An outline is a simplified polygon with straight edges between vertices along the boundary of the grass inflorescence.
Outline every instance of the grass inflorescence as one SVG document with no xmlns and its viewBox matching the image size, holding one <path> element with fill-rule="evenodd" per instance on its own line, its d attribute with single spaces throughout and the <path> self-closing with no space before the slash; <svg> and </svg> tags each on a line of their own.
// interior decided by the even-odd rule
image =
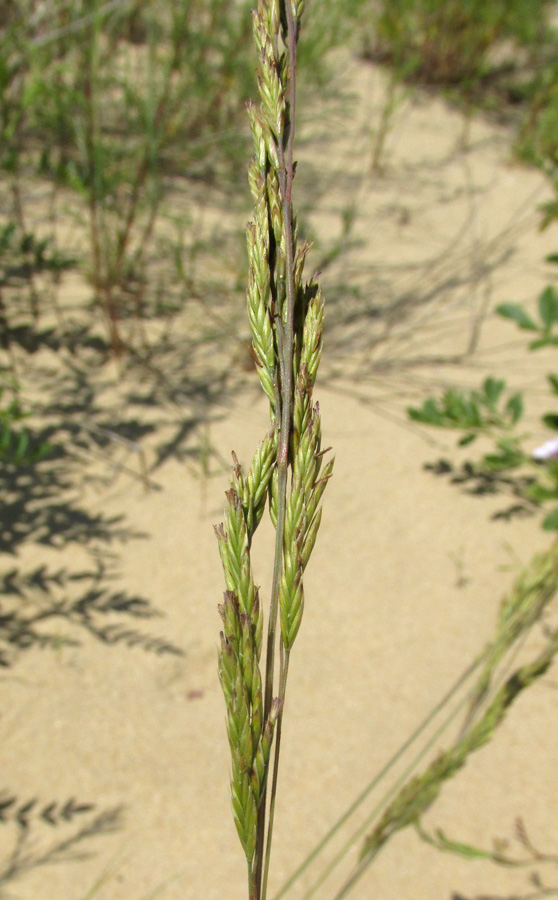
<svg viewBox="0 0 558 900">
<path fill-rule="evenodd" d="M 255 214 L 247 229 L 248 254 L 250 263 L 247 298 L 253 353 L 262 387 L 269 401 L 271 426 L 246 476 L 234 455 L 233 475 L 223 522 L 216 530 L 227 588 L 220 611 L 223 622 L 219 660 L 219 673 L 227 710 L 227 727 L 232 760 L 231 790 L 234 819 L 248 865 L 249 896 L 253 900 L 265 897 L 270 856 L 282 721 L 290 654 L 301 624 L 304 606 L 303 574 L 313 548 L 321 518 L 321 499 L 332 470 L 332 461 L 322 466 L 320 407 L 313 402 L 313 388 L 321 356 L 324 309 L 321 291 L 315 281 L 303 282 L 304 263 L 310 248 L 305 242 L 299 246 L 291 196 L 296 165 L 293 156 L 296 92 L 296 52 L 303 4 L 298 0 L 260 0 L 254 14 L 254 37 L 259 58 L 258 81 L 261 105 L 248 107 L 256 152 L 248 169 Z M 267 619 L 267 637 L 264 641 L 264 615 L 259 589 L 255 586 L 250 554 L 253 535 L 260 522 L 267 502 L 277 538 Z M 279 660 L 278 677 L 275 671 L 276 655 Z"/>
</svg>

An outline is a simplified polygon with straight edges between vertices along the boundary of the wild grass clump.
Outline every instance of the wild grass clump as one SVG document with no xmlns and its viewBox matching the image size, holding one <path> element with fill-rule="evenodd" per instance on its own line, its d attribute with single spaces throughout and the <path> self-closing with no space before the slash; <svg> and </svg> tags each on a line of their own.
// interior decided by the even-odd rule
<svg viewBox="0 0 558 900">
<path fill-rule="evenodd" d="M 496 48 L 505 40 L 511 40 L 516 47 L 532 47 L 540 38 L 545 26 L 545 14 L 548 4 L 543 0 L 457 0 L 396 0 L 378 5 L 376 14 L 372 13 L 374 25 L 375 54 L 393 65 L 408 79 L 431 85 L 458 85 L 462 88 L 473 83 L 478 84 L 497 69 L 498 63 L 493 54 Z"/>
<path fill-rule="evenodd" d="M 167 201 L 177 185 L 189 195 L 191 186 L 201 182 L 235 194 L 249 139 L 243 110 L 256 85 L 249 50 L 251 29 L 250 0 L 178 0 L 123 3 L 83 0 L 68 5 L 64 0 L 48 0 L 38 6 L 30 0 L 17 0 L 7 5 L 0 21 L 0 170 L 4 175 L 5 226 L 16 229 L 14 241 L 43 241 L 45 229 L 54 235 L 60 212 L 72 211 L 85 257 L 82 261 L 92 291 L 94 308 L 102 317 L 112 352 L 120 356 L 132 340 L 126 322 L 151 318 L 159 312 L 152 273 L 167 263 L 166 286 L 171 280 L 175 295 L 185 286 L 190 294 L 198 292 L 180 269 L 181 235 L 196 228 L 187 201 L 178 212 Z M 342 13 L 338 0 L 329 0 L 315 14 L 315 37 L 305 43 L 303 63 L 309 83 L 326 82 L 324 55 L 347 31 L 348 8 Z M 38 213 L 29 185 L 49 186 L 48 197 Z M 33 298 L 34 322 L 42 306 L 38 291 Z M 196 247 L 202 235 L 190 234 L 188 244 Z M 41 237 L 35 233 L 41 219 Z"/>
<path fill-rule="evenodd" d="M 13 203 L 12 220 L 25 231 L 26 204 L 21 180 L 34 174 L 48 180 L 55 190 L 76 193 L 86 208 L 89 250 L 88 271 L 96 301 L 105 318 L 113 351 L 123 350 L 122 319 L 145 312 L 146 270 L 154 245 L 155 226 L 173 177 L 212 177 L 213 170 L 234 167 L 242 141 L 235 139 L 243 106 L 252 88 L 253 74 L 244 54 L 238 52 L 250 34 L 249 3 L 230 0 L 173 0 L 168 4 L 104 4 L 100 2 L 68 4 L 52 0 L 38 9 L 24 1 L 14 4 L 0 34 L 0 164 L 11 184 Z"/>
<path fill-rule="evenodd" d="M 512 144 L 516 157 L 547 170 L 550 161 L 555 168 L 558 131 L 556 124 L 556 55 L 558 48 L 558 33 L 551 16 L 553 4 L 545 0 L 464 0 L 402 0 L 374 3 L 363 0 L 359 12 L 363 29 L 363 52 L 365 57 L 389 65 L 391 73 L 391 84 L 385 110 L 392 104 L 396 85 L 403 84 L 440 89 L 470 115 L 473 109 L 483 110 L 512 125 L 517 133 Z"/>
</svg>

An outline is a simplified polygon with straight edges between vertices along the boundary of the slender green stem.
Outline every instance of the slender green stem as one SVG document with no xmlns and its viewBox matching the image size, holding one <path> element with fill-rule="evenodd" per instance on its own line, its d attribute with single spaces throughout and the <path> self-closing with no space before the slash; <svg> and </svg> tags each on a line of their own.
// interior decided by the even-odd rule
<svg viewBox="0 0 558 900">
<path fill-rule="evenodd" d="M 309 890 L 304 896 L 304 900 L 310 900 L 336 867 L 346 856 L 351 847 L 365 834 L 376 818 L 388 804 L 396 793 L 404 784 L 447 728 L 452 724 L 461 712 L 470 702 L 470 693 L 467 693 L 450 712 L 400 776 L 343 846 L 333 859 L 325 868 Z M 389 762 L 363 793 L 367 793 L 376 785 L 403 753 L 416 739 L 423 730 L 448 703 L 479 666 L 486 662 L 491 656 L 490 645 L 476 658 L 408 740 Z M 335 896 L 333 900 L 342 900 L 347 894 L 379 852 L 379 847 L 374 853 L 366 856 L 355 867 Z M 327 837 L 327 840 L 341 826 L 338 822 Z M 465 735 L 463 728 L 456 740 L 461 741 Z M 512 659 L 505 665 L 508 672 L 513 661 Z M 298 869 L 298 873 L 303 871 L 309 860 Z M 326 841 L 322 841 L 319 850 L 325 846 Z M 351 807 L 355 810 L 359 800 Z M 502 680 L 506 681 L 506 676 L 502 673 Z M 343 822 L 349 817 L 346 813 Z M 466 730 L 472 726 L 471 721 Z M 517 655 L 518 647 L 513 658 Z M 277 895 L 276 900 L 282 895 Z"/>
<path fill-rule="evenodd" d="M 292 208 L 292 187 L 294 176 L 293 152 L 295 125 L 294 121 L 296 89 L 296 36 L 290 0 L 284 0 L 288 32 L 287 38 L 289 62 L 289 117 L 285 125 L 286 133 L 280 136 L 278 147 L 280 170 L 279 174 L 282 202 L 285 243 L 285 268 L 286 296 L 285 309 L 279 309 L 275 325 L 280 333 L 280 393 L 281 403 L 277 463 L 278 472 L 276 537 L 267 644 L 264 707 L 264 721 L 269 717 L 273 695 L 274 670 L 279 596 L 283 565 L 284 538 L 289 460 L 289 450 L 293 413 L 294 308 L 295 302 L 293 221 Z M 255 879 L 259 898 L 262 881 L 267 792 L 265 787 L 258 814 Z M 280 710 L 274 755 L 274 768 L 278 767 L 278 755 L 281 714 Z M 266 870 L 269 864 L 269 839 L 268 844 Z"/>
<path fill-rule="evenodd" d="M 251 862 L 248 860 L 248 876 L 249 896 L 249 900 L 257 900 L 258 894 L 254 870 Z"/>
<path fill-rule="evenodd" d="M 532 663 L 521 667 L 512 674 L 497 691 L 494 699 L 481 720 L 471 727 L 468 737 L 480 728 L 473 743 L 466 748 L 462 748 L 464 738 L 458 737 L 451 751 L 455 765 L 461 767 L 471 752 L 477 750 L 490 739 L 495 729 L 502 721 L 506 711 L 518 694 L 537 678 L 546 672 L 558 649 L 558 631 L 555 631 L 546 647 Z M 350 875 L 335 895 L 334 900 L 343 900 L 391 836 L 401 829 L 418 820 L 418 816 L 402 820 L 394 816 L 384 826 L 384 833 L 376 846 L 366 850 Z M 426 802 L 423 806 L 423 812 L 430 806 L 443 781 L 455 774 L 455 769 L 450 766 L 434 783 L 436 789 L 433 796 L 426 795 Z M 441 730 L 440 728 L 430 741 L 425 750 L 430 748 L 436 740 Z M 458 713 L 468 698 L 464 699 L 456 709 L 454 715 Z M 405 773 L 391 792 L 399 787 L 406 777 Z M 496 708 L 496 719 L 493 715 Z"/>
<path fill-rule="evenodd" d="M 281 644 L 280 685 L 279 694 L 280 707 L 276 727 L 273 772 L 270 797 L 270 805 L 265 857 L 262 888 L 261 900 L 265 900 L 267 893 L 267 886 L 271 853 L 275 806 L 277 788 L 282 727 L 290 654 L 290 650 L 285 652 Z"/>
<path fill-rule="evenodd" d="M 288 456 L 282 466 L 278 460 L 277 515 L 275 553 L 266 656 L 266 669 L 264 711 L 264 722 L 268 718 L 272 702 L 276 636 L 279 601 L 279 593 L 282 571 L 283 549 L 283 541 L 286 507 L 286 496 L 288 465 Z M 258 818 L 255 856 L 256 860 L 255 878 L 258 891 L 255 898 L 260 899 L 260 886 L 262 882 L 263 860 L 266 814 L 267 788 L 265 786 L 258 812 Z M 283 443 L 282 434 L 280 434 L 280 448 Z M 282 404 L 285 405 L 285 397 Z"/>
</svg>

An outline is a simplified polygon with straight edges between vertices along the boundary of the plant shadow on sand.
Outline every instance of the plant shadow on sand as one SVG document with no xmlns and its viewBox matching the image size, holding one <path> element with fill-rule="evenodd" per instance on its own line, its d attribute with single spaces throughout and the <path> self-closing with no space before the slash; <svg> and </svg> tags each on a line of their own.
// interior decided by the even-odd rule
<svg viewBox="0 0 558 900">
<path fill-rule="evenodd" d="M 172 460 L 202 471 L 212 450 L 198 440 L 200 430 L 219 417 L 242 373 L 232 370 L 226 353 L 212 366 L 194 365 L 197 356 L 216 351 L 192 331 L 177 338 L 165 331 L 165 321 L 152 321 L 161 329 L 148 345 L 130 347 L 127 356 L 115 361 L 104 338 L 78 308 L 82 323 L 68 319 L 62 331 L 48 323 L 27 321 L 7 327 L 5 346 L 15 352 L 15 373 L 22 389 L 22 403 L 32 414 L 28 427 L 33 445 L 50 447 L 45 456 L 24 466 L 8 459 L 0 462 L 2 485 L 0 540 L 0 670 L 5 678 L 17 678 L 17 663 L 34 651 L 88 650 L 93 642 L 112 648 L 112 653 L 146 652 L 157 657 L 184 655 L 185 649 L 172 639 L 164 623 L 165 614 L 148 595 L 128 589 L 121 576 L 120 549 L 124 544 L 141 544 L 149 539 L 148 529 L 135 526 L 128 518 L 125 505 L 104 506 L 107 496 L 133 492 L 140 497 L 159 491 L 156 471 Z M 123 827 L 123 806 L 108 806 L 101 798 L 50 797 L 48 785 L 18 788 L 5 778 L 0 785 L 0 898 L 38 868 L 85 858 L 100 849 L 99 839 Z M 65 789 L 70 796 L 74 790 L 70 776 Z"/>
<path fill-rule="evenodd" d="M 4 791 L 0 796 L 0 826 L 2 830 L 1 841 L 4 852 L 0 861 L 0 898 L 13 897 L 12 884 L 33 871 L 58 863 L 78 862 L 90 855 L 89 844 L 97 838 L 109 835 L 121 829 L 123 825 L 123 810 L 120 806 L 100 809 L 91 803 L 78 801 L 73 797 L 61 802 L 50 800 L 44 803 L 35 797 L 31 799 L 17 797 Z"/>
<path fill-rule="evenodd" d="M 425 464 L 424 469 L 436 476 L 447 477 L 452 485 L 461 486 L 463 490 L 471 496 L 481 497 L 500 495 L 514 497 L 517 501 L 502 509 L 492 513 L 491 519 L 509 521 L 513 519 L 526 517 L 534 515 L 538 508 L 537 504 L 525 498 L 525 491 L 534 482 L 534 478 L 526 475 L 516 475 L 490 471 L 466 461 L 457 467 L 450 461 L 446 459 L 440 459 L 435 462 Z"/>
<path fill-rule="evenodd" d="M 79 633 L 86 633 L 106 644 L 141 648 L 158 654 L 167 653 L 182 655 L 181 649 L 165 638 L 143 633 L 135 624 L 163 615 L 147 600 L 120 590 L 110 590 L 108 583 L 111 577 L 108 568 L 97 558 L 95 570 L 71 571 L 64 568 L 54 571 L 42 565 L 29 572 L 14 568 L 4 574 L 0 588 L 3 599 L 0 617 L 0 665 L 6 667 L 13 663 L 19 652 L 36 647 L 47 647 L 80 646 Z"/>
<path fill-rule="evenodd" d="M 111 489 L 149 492 L 160 489 L 153 475 L 170 458 L 203 468 L 201 455 L 213 452 L 195 443 L 197 430 L 222 414 L 222 407 L 238 380 L 225 355 L 219 365 L 196 372 L 191 365 L 198 347 L 205 353 L 208 343 L 192 338 L 174 342 L 168 335 L 119 361 L 117 375 L 107 345 L 88 331 L 82 344 L 74 341 L 68 353 L 67 335 L 43 342 L 44 330 L 34 334 L 43 351 L 25 357 L 25 386 L 41 385 L 33 401 L 33 444 L 49 446 L 46 457 L 25 465 L 5 460 L 0 463 L 3 486 L 0 550 L 5 556 L 1 578 L 0 665 L 12 664 L 15 651 L 66 640 L 75 646 L 78 641 L 75 625 L 106 643 L 140 647 L 159 653 L 181 653 L 178 647 L 162 637 L 145 635 L 122 622 L 127 618 L 132 624 L 161 615 L 149 600 L 117 588 L 118 545 L 150 537 L 130 524 L 123 513 L 99 510 L 97 498 Z M 29 543 L 60 553 L 60 565 L 40 564 L 27 568 L 12 561 Z M 44 628 L 55 619 L 72 625 L 72 635 L 66 639 L 51 635 Z M 77 546 L 91 559 L 90 565 L 75 569 L 71 562 L 71 550 Z M 108 624 L 100 624 L 105 617 L 113 618 Z"/>
<path fill-rule="evenodd" d="M 405 237 L 406 224 L 400 227 L 401 215 L 408 215 L 411 223 L 415 215 L 404 206 L 405 181 L 389 186 L 389 200 L 361 213 L 354 207 L 343 234 L 344 224 L 339 226 L 340 235 L 333 253 L 323 253 L 318 269 L 323 270 L 329 305 L 326 328 L 329 356 L 329 373 L 358 382 L 389 378 L 395 383 L 400 378 L 407 379 L 409 370 L 435 366 L 456 366 L 469 362 L 478 350 L 482 327 L 492 307 L 495 282 L 518 253 L 522 236 L 536 225 L 535 217 L 510 210 L 510 223 L 488 241 L 479 240 L 476 234 L 478 223 L 474 215 L 464 217 L 462 209 L 455 209 L 456 223 L 441 250 L 418 257 L 416 252 L 417 232 L 421 227 L 420 213 L 416 214 L 416 222 Z M 401 256 L 393 261 L 379 249 L 376 259 L 365 258 L 368 240 L 362 233 L 374 234 L 383 230 L 388 250 L 400 230 Z M 438 199 L 437 212 L 442 211 L 445 201 Z M 371 181 L 368 190 L 375 191 Z"/>
</svg>

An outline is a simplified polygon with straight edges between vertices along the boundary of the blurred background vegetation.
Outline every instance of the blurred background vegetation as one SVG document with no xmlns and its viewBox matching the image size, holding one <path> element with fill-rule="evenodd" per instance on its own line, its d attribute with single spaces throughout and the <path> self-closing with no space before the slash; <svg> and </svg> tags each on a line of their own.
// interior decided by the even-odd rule
<svg viewBox="0 0 558 900">
<path fill-rule="evenodd" d="M 220 302 L 241 294 L 245 268 L 242 235 L 215 242 L 196 218 L 210 188 L 226 195 L 229 208 L 246 209 L 245 170 L 249 147 L 244 103 L 255 91 L 250 12 L 252 0 L 80 0 L 4 0 L 0 5 L 0 338 L 7 353 L 13 344 L 36 348 L 41 315 L 54 312 L 60 339 L 73 346 L 84 333 L 57 303 L 57 287 L 66 271 L 75 267 L 86 276 L 90 291 L 82 313 L 103 324 L 102 340 L 116 357 L 149 342 L 144 324 L 152 318 L 177 315 L 194 297 L 203 302 L 206 332 L 230 328 L 230 315 L 219 316 Z M 558 137 L 557 34 L 553 24 L 556 3 L 543 0 L 327 0 L 308 1 L 309 21 L 300 55 L 303 109 L 332 89 L 331 48 L 348 43 L 355 54 L 388 66 L 394 81 L 441 90 L 467 111 L 481 109 L 514 124 L 517 156 L 556 177 Z M 64 234 L 60 219 L 71 224 Z"/>
<path fill-rule="evenodd" d="M 18 0 L 0 0 L 0 396 L 2 465 L 39 465 L 80 445 L 101 447 L 100 433 L 134 445 L 155 427 L 129 410 L 164 403 L 177 410 L 172 438 L 157 450 L 155 468 L 200 424 L 211 404 L 244 377 L 251 364 L 242 330 L 246 263 L 242 225 L 250 210 L 245 165 L 251 151 L 245 104 L 256 93 L 251 32 L 251 0 Z M 558 19 L 554 0 L 310 0 L 300 55 L 300 119 L 311 118 L 316 103 L 340 98 L 335 48 L 385 67 L 393 90 L 387 93 L 375 156 L 377 164 L 398 85 L 442 93 L 468 116 L 477 111 L 511 125 L 516 158 L 543 169 L 558 195 Z M 132 377 L 117 414 L 99 400 L 109 364 Z M 26 364 L 43 348 L 59 369 Z M 204 431 L 198 450 L 203 469 L 212 451 Z M 546 225 L 557 216 L 558 201 L 546 204 Z M 39 415 L 34 433 L 24 416 L 30 409 Z"/>
</svg>

